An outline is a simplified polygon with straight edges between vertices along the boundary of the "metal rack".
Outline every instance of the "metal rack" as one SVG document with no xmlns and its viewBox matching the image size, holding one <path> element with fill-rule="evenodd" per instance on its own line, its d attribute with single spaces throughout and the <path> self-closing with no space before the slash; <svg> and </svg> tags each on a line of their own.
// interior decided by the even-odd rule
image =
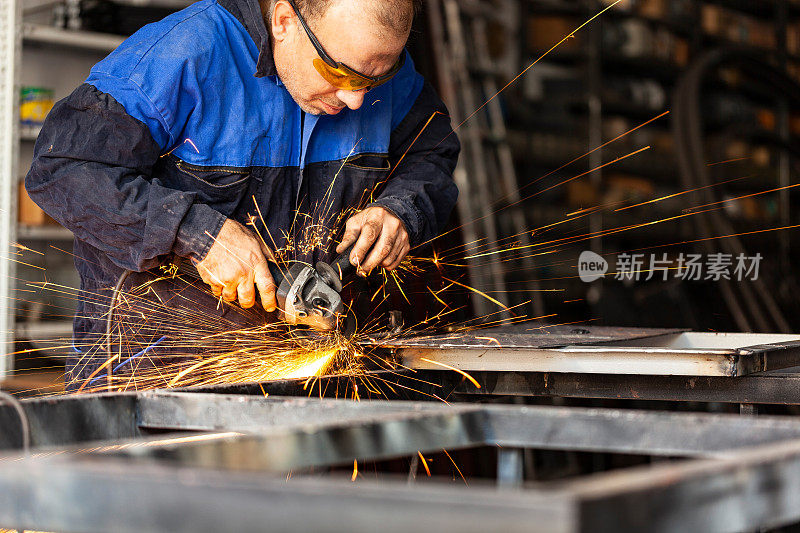
<svg viewBox="0 0 800 533">
<path fill-rule="evenodd" d="M 18 162 L 21 142 L 34 142 L 38 133 L 34 131 L 21 131 L 19 124 L 19 111 L 20 63 L 23 47 L 33 47 L 58 53 L 73 51 L 106 53 L 112 51 L 124 40 L 123 36 L 92 32 L 61 29 L 40 24 L 22 22 L 21 0 L 0 0 L 0 300 L 4 308 L 0 316 L 0 381 L 13 370 L 13 358 L 4 354 L 13 352 L 17 325 L 15 321 L 15 306 L 13 300 L 15 272 L 14 263 L 11 259 L 15 250 L 13 246 L 17 239 L 39 241 L 67 241 L 72 239 L 72 233 L 62 227 L 29 227 L 17 225 L 17 204 L 20 169 Z M 57 332 L 61 336 L 68 328 L 68 322 L 38 326 L 25 324 L 24 331 L 36 331 L 48 336 L 48 332 Z"/>
<path fill-rule="evenodd" d="M 97 51 L 112 51 L 124 41 L 124 37 L 120 36 L 95 32 L 70 30 L 37 24 L 24 23 L 22 27 L 23 38 L 25 43 L 35 43 L 56 46 L 60 46 Z"/>
<path fill-rule="evenodd" d="M 14 275 L 14 263 L 11 259 L 12 244 L 15 240 L 16 228 L 16 192 L 18 169 L 18 126 L 19 122 L 18 101 L 18 85 L 17 80 L 20 55 L 20 28 L 21 10 L 17 0 L 0 0 L 0 304 L 6 310 L 0 314 L 0 347 L 5 353 L 13 351 L 14 333 L 14 318 L 11 298 Z M 12 362 L 5 356 L 0 358 L 0 380 L 11 368 Z"/>
</svg>

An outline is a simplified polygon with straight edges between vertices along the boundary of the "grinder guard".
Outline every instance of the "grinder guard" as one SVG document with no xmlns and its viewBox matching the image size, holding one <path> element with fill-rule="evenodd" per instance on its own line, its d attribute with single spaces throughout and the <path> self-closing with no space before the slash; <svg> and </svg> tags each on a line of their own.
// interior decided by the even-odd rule
<svg viewBox="0 0 800 533">
<path fill-rule="evenodd" d="M 277 294 L 278 306 L 281 319 L 291 325 L 305 325 L 317 330 L 328 331 L 336 328 L 338 318 L 344 307 L 340 293 L 342 286 L 341 282 L 333 270 L 328 264 L 320 262 L 315 269 L 306 264 L 296 263 L 289 267 L 287 274 L 278 287 Z"/>
</svg>

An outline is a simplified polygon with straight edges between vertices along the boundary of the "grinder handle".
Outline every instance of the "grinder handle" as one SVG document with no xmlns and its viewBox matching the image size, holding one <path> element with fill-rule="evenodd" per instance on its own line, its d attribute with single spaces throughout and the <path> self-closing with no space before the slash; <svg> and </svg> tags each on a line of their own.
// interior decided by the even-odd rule
<svg viewBox="0 0 800 533">
<path fill-rule="evenodd" d="M 356 243 L 353 243 L 333 261 L 330 265 L 336 274 L 343 280 L 353 272 L 355 271 L 355 266 L 350 263 L 350 255 Z"/>
</svg>

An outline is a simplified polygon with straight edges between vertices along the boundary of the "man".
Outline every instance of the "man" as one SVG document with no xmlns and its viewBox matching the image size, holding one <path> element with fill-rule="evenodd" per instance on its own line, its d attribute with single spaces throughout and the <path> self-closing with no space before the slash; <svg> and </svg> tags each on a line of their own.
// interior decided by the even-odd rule
<svg viewBox="0 0 800 533">
<path fill-rule="evenodd" d="M 324 239 L 309 248 L 307 227 L 321 228 L 332 238 L 337 218 L 349 207 L 366 207 L 347 220 L 338 252 L 355 243 L 350 258 L 363 275 L 378 267 L 395 269 L 412 247 L 434 237 L 445 224 L 458 194 L 451 177 L 460 149 L 444 107 L 429 84 L 420 77 L 404 49 L 419 0 L 237 0 L 204 0 L 139 31 L 93 68 L 86 82 L 53 108 L 39 136 L 26 185 L 30 197 L 75 235 L 76 263 L 84 292 L 73 324 L 76 350 L 93 344 L 106 332 L 109 289 L 129 276 L 128 286 L 140 285 L 160 274 L 157 268 L 180 258 L 191 260 L 213 294 L 249 310 L 256 302 L 256 290 L 267 313 L 276 310 L 275 285 L 266 262 L 276 250 L 289 251 L 295 260 L 331 259 L 333 239 Z M 71 381 L 93 375 L 101 358 L 88 361 L 82 352 L 69 362 Z M 375 199 L 366 206 L 356 204 L 373 194 Z"/>
</svg>

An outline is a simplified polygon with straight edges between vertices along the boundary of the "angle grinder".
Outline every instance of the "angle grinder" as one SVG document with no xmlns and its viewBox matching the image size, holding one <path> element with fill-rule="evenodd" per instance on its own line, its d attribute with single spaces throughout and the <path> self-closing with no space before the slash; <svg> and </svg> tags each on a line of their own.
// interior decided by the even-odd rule
<svg viewBox="0 0 800 533">
<path fill-rule="evenodd" d="M 318 331 L 332 331 L 338 329 L 346 334 L 353 331 L 355 327 L 353 317 L 347 314 L 341 295 L 344 280 L 355 271 L 355 267 L 350 263 L 349 258 L 353 246 L 352 245 L 331 263 L 317 262 L 314 266 L 301 262 L 290 262 L 283 270 L 275 263 L 269 262 L 271 274 L 278 287 L 276 293 L 279 317 L 283 321 L 291 325 L 306 326 Z M 179 272 L 201 280 L 195 266 L 184 263 L 180 267 Z"/>
</svg>

